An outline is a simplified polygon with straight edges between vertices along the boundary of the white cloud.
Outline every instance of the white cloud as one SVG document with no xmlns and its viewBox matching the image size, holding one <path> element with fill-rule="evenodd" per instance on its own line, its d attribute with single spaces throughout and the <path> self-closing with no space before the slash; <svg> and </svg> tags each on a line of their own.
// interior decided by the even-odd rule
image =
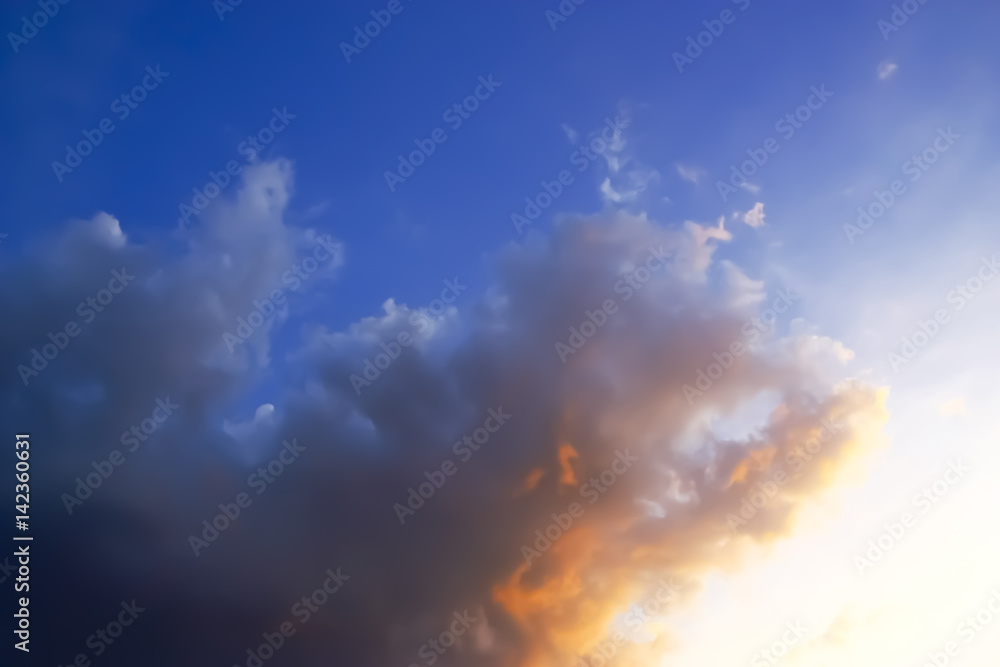
<svg viewBox="0 0 1000 667">
<path fill-rule="evenodd" d="M 611 177 L 605 178 L 600 187 L 601 193 L 606 202 L 619 204 L 633 202 L 637 199 L 639 195 L 647 189 L 650 183 L 659 179 L 659 172 L 654 169 L 637 168 L 621 174 L 612 185 Z"/>
<path fill-rule="evenodd" d="M 606 202 L 621 203 L 622 201 L 622 197 L 611 185 L 610 178 L 606 178 L 602 183 L 600 187 L 600 191 Z"/>
<path fill-rule="evenodd" d="M 679 261 L 684 267 L 682 274 L 685 280 L 693 282 L 705 282 L 707 278 L 707 270 L 711 264 L 716 245 L 708 242 L 712 240 L 726 242 L 732 240 L 732 234 L 724 229 L 725 216 L 718 218 L 718 227 L 707 227 L 691 221 L 686 221 L 684 226 L 690 240 L 682 244 Z"/>
<path fill-rule="evenodd" d="M 562 129 L 566 135 L 568 140 L 572 144 L 576 144 L 579 138 L 579 133 L 568 125 L 564 123 L 560 125 Z"/>
<path fill-rule="evenodd" d="M 729 260 L 721 260 L 720 264 L 725 278 L 729 302 L 732 307 L 739 308 L 750 306 L 760 303 L 766 298 L 766 292 L 764 282 L 760 280 L 754 280 L 748 277 L 739 266 Z"/>
<path fill-rule="evenodd" d="M 879 64 L 877 70 L 880 80 L 886 80 L 894 74 L 898 68 L 897 64 L 888 61 L 884 61 Z"/>
<path fill-rule="evenodd" d="M 756 228 L 763 226 L 765 217 L 764 208 L 764 204 L 761 202 L 757 202 L 754 207 L 743 216 L 743 221 L 750 226 Z"/>
<path fill-rule="evenodd" d="M 622 133 L 618 133 L 608 144 L 606 149 L 602 154 L 608 165 L 608 175 L 600 186 L 600 192 L 606 204 L 622 204 L 635 202 L 642 193 L 647 190 L 650 184 L 659 180 L 660 174 L 656 169 L 645 166 L 626 153 L 627 142 Z"/>
</svg>

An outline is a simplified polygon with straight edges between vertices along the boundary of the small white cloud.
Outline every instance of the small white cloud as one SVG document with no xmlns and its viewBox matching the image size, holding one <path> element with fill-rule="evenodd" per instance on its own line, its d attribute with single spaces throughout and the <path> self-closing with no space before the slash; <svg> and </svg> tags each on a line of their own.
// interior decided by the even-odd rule
<svg viewBox="0 0 1000 667">
<path fill-rule="evenodd" d="M 625 203 L 634 202 L 638 196 L 647 190 L 650 184 L 659 180 L 658 170 L 639 167 L 622 173 L 614 173 L 615 178 L 613 184 L 611 177 L 607 177 L 602 183 L 600 187 L 601 194 L 607 203 Z"/>
<path fill-rule="evenodd" d="M 705 246 L 708 240 L 713 239 L 724 241 L 730 241 L 732 237 L 731 233 L 725 229 L 725 217 L 718 218 L 716 227 L 707 227 L 690 221 L 686 222 L 686 226 L 694 240 L 697 247 Z"/>
<path fill-rule="evenodd" d="M 947 401 L 941 404 L 938 409 L 940 415 L 945 417 L 960 416 L 968 415 L 968 409 L 966 403 L 965 397 L 961 396 Z"/>
<path fill-rule="evenodd" d="M 888 61 L 884 61 L 879 64 L 877 70 L 880 80 L 885 80 L 892 76 L 898 68 L 897 64 Z"/>
<path fill-rule="evenodd" d="M 840 341 L 829 337 L 813 334 L 804 334 L 782 341 L 785 348 L 796 360 L 797 365 L 801 368 L 813 367 L 818 370 L 829 368 L 831 364 L 835 367 L 844 365 L 855 358 L 855 352 L 847 347 Z"/>
<path fill-rule="evenodd" d="M 704 283 L 706 279 L 706 271 L 711 264 L 716 245 L 708 242 L 712 240 L 723 242 L 732 241 L 732 235 L 724 227 L 725 217 L 721 216 L 717 221 L 717 227 L 705 226 L 692 221 L 685 221 L 685 228 L 690 238 L 690 244 L 680 249 L 678 256 L 681 263 L 682 274 L 687 281 Z"/>
<path fill-rule="evenodd" d="M 757 202 L 754 207 L 743 216 L 743 221 L 750 226 L 756 228 L 763 226 L 765 217 L 764 208 L 764 204 L 761 202 Z"/>
<path fill-rule="evenodd" d="M 610 178 L 605 178 L 600 187 L 600 191 L 604 199 L 609 202 L 617 203 L 621 203 L 623 198 L 621 194 L 614 190 L 611 184 Z"/>
<path fill-rule="evenodd" d="M 115 217 L 104 212 L 100 212 L 93 217 L 92 220 L 86 223 L 90 228 L 94 237 L 98 238 L 113 248 L 121 248 L 125 246 L 127 239 L 121 228 L 119 220 Z"/>
<path fill-rule="evenodd" d="M 696 167 L 692 167 L 679 164 L 675 166 L 679 175 L 682 179 L 697 185 L 704 172 L 700 169 Z"/>
<path fill-rule="evenodd" d="M 568 140 L 572 144 L 576 144 L 579 137 L 579 133 L 568 125 L 564 123 L 560 125 L 562 129 L 566 135 Z"/>
<path fill-rule="evenodd" d="M 749 182 L 745 182 L 740 185 L 741 188 L 753 194 L 758 194 L 760 191 L 760 187 Z"/>
<path fill-rule="evenodd" d="M 660 180 L 660 173 L 655 168 L 647 167 L 625 151 L 628 145 L 623 132 L 616 132 L 610 141 L 606 141 L 606 148 L 601 154 L 607 163 L 608 175 L 601 184 L 600 192 L 605 203 L 616 204 L 625 204 L 633 202 L 653 184 Z M 627 114 L 621 114 L 626 116 L 623 126 L 627 127 Z"/>
</svg>

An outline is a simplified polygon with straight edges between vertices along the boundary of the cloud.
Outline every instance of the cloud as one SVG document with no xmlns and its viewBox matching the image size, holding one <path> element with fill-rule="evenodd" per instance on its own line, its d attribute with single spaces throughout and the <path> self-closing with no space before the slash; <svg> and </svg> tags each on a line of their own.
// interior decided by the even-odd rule
<svg viewBox="0 0 1000 667">
<path fill-rule="evenodd" d="M 618 205 L 635 203 L 651 184 L 659 182 L 660 176 L 658 170 L 643 165 L 627 152 L 628 144 L 623 132 L 616 135 L 602 154 L 608 166 L 608 175 L 601 184 L 599 190 L 605 203 Z M 621 115 L 628 119 L 627 110 L 622 110 Z"/>
<path fill-rule="evenodd" d="M 603 181 L 600 187 L 600 191 L 606 203 L 622 204 L 635 202 L 642 193 L 648 188 L 650 184 L 659 180 L 659 173 L 653 169 L 636 169 L 627 172 L 620 178 L 615 179 L 614 186 L 610 176 Z"/>
<path fill-rule="evenodd" d="M 247 461 L 259 459 L 262 451 L 270 448 L 279 422 L 273 404 L 267 403 L 261 405 L 256 409 L 253 417 L 245 421 L 230 422 L 224 418 L 221 429 L 239 445 L 235 449 L 245 454 L 243 458 Z"/>
<path fill-rule="evenodd" d="M 570 144 L 576 144 L 579 138 L 579 133 L 564 122 L 561 127 L 565 134 Z"/>
<path fill-rule="evenodd" d="M 898 68 L 897 64 L 888 61 L 884 61 L 878 65 L 877 72 L 880 80 L 886 80 L 894 74 Z"/>
<path fill-rule="evenodd" d="M 682 179 L 697 185 L 704 174 L 704 170 L 694 167 L 678 164 L 676 167 L 678 174 Z"/>
<path fill-rule="evenodd" d="M 765 214 L 764 213 L 764 204 L 760 202 L 757 202 L 754 207 L 743 216 L 743 222 L 754 228 L 758 228 L 764 225 Z"/>
<path fill-rule="evenodd" d="M 50 527 L 36 565 L 48 574 L 42 595 L 61 596 L 61 605 L 41 605 L 37 621 L 89 631 L 124 599 L 136 598 L 151 616 L 142 640 L 114 645 L 118 662 L 147 662 L 151 645 L 168 664 L 245 664 L 247 650 L 291 617 L 290 607 L 322 583 L 325 570 L 340 567 L 351 579 L 280 651 L 282 664 L 411 664 L 426 641 L 447 629 L 457 611 L 476 617 L 475 628 L 438 660 L 440 665 L 577 665 L 617 615 L 674 572 L 693 596 L 707 572 L 738 565 L 748 546 L 790 534 L 799 509 L 837 484 L 838 472 L 865 460 L 885 419 L 883 392 L 861 381 L 828 373 L 814 358 L 838 352 L 837 343 L 770 335 L 741 354 L 692 408 L 681 389 L 739 339 L 767 286 L 714 255 L 732 237 L 722 224 L 666 226 L 626 212 L 563 218 L 547 237 L 536 234 L 497 253 L 485 292 L 443 313 L 409 345 L 387 351 L 385 345 L 413 327 L 415 308 L 387 299 L 381 313 L 340 329 L 314 323 L 290 332 L 282 319 L 254 334 L 268 347 L 280 336 L 290 348 L 265 366 L 249 353 L 236 365 L 220 340 L 316 238 L 318 231 L 289 227 L 282 218 L 291 194 L 291 164 L 278 162 L 247 170 L 243 187 L 179 248 L 107 243 L 118 236 L 105 218 L 69 231 L 71 253 L 3 267 L 2 304 L 11 324 L 0 333 L 5 367 L 13 369 L 112 267 L 135 266 L 138 281 L 26 389 L 11 372 L 0 403 L 4 421 L 29 430 L 39 447 L 38 525 Z M 119 444 L 119 433 L 146 416 L 163 394 L 183 407 L 70 517 L 57 499 Z M 247 488 L 247 477 L 278 454 L 285 439 L 304 445 L 302 462 L 288 468 L 196 559 L 187 538 Z M 823 418 L 840 426 L 808 465 L 736 536 L 727 521 L 753 487 L 822 428 Z M 761 425 L 736 437 L 715 433 L 710 416 L 725 416 L 766 394 L 778 400 Z M 585 509 L 582 516 L 528 566 L 523 549 L 574 501 Z M 442 470 L 447 459 L 457 468 L 402 526 L 393 507 Z M 499 408 L 511 418 L 465 461 L 454 447 Z M 368 357 L 391 353 L 396 359 L 359 395 L 349 381 Z M 42 649 L 59 661 L 81 650 L 78 633 L 68 632 Z M 628 649 L 637 659 L 670 647 L 670 627 L 653 642 Z M 313 282 L 302 292 L 337 307 L 328 282 Z M 625 472 L 615 462 L 624 450 L 638 461 Z M 93 387 L 87 398 L 68 399 L 66 388 Z M 595 330 L 578 345 L 573 335 L 589 320 Z M 576 484 L 601 485 L 593 504 Z M 564 364 L 555 346 L 559 342 L 574 346 Z M 594 314 L 610 300 L 617 307 L 603 319 Z M 289 293 L 288 311 L 308 295 Z"/>
<path fill-rule="evenodd" d="M 762 302 L 766 297 L 765 285 L 763 281 L 750 279 L 735 263 L 728 260 L 721 260 L 719 264 L 726 277 L 728 290 L 730 297 L 730 303 L 735 306 L 748 306 Z"/>
<path fill-rule="evenodd" d="M 706 282 L 708 278 L 707 271 L 712 262 L 715 246 L 707 243 L 712 240 L 721 241 L 730 241 L 732 237 L 731 233 L 724 228 L 725 220 L 724 216 L 720 216 L 715 227 L 707 227 L 691 221 L 685 221 L 685 228 L 688 238 L 681 243 L 685 248 L 682 255 L 687 261 L 687 269 L 682 273 L 686 279 L 693 282 Z"/>
</svg>

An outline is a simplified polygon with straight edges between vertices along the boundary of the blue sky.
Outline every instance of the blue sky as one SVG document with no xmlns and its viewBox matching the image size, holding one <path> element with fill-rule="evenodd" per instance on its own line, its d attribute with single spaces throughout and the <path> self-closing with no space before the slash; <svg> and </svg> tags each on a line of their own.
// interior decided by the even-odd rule
<svg viewBox="0 0 1000 667">
<path fill-rule="evenodd" d="M 185 633 L 196 647 L 170 648 L 170 664 L 233 664 L 335 560 L 355 577 L 318 622 L 283 649 L 287 664 L 407 664 L 458 608 L 487 619 L 440 664 L 577 665 L 664 576 L 678 576 L 679 607 L 621 650 L 642 665 L 747 664 L 798 618 L 811 628 L 785 665 L 914 663 L 946 642 L 963 613 L 988 598 L 1000 545 L 973 516 L 997 500 L 992 484 L 1000 402 L 995 380 L 1000 196 L 1000 50 L 995 35 L 1000 6 L 985 0 L 809 3 L 764 0 L 468 3 L 413 0 L 325 3 L 138 2 L 108 7 L 52 0 L 58 11 L 34 32 L 23 26 L 41 5 L 22 1 L 0 11 L 0 151 L 0 305 L 10 318 L 2 337 L 0 415 L 39 442 L 38 512 L 57 547 L 85 554 L 38 594 L 55 601 L 61 586 L 93 591 L 100 613 L 137 594 L 154 609 L 150 642 Z M 527 541 L 626 445 L 646 458 L 545 555 L 521 560 Z M 245 487 L 246 475 L 298 438 L 306 463 L 282 475 L 206 556 L 197 545 L 199 522 Z M 945 475 L 957 456 L 974 472 L 892 552 L 896 565 L 858 565 L 871 539 L 909 507 L 912 491 Z M 80 509 L 66 494 L 167 394 L 184 406 Z M 397 506 L 500 406 L 516 417 L 406 522 Z M 31 375 L 32 356 L 124 265 L 139 276 L 71 346 Z M 739 531 L 730 517 L 807 442 L 820 442 L 819 462 Z M 85 638 L 91 610 L 79 604 L 38 617 L 70 630 L 48 649 L 67 665 Z M 277 288 L 283 300 L 245 337 L 236 324 Z M 138 640 L 118 648 L 105 664 L 152 663 Z M 374 379 L 364 369 L 404 333 L 413 337 Z M 346 59 L 344 46 L 377 17 L 390 21 Z M 398 171 L 400 157 L 429 144 L 435 149 L 410 175 Z M 67 147 L 100 135 L 93 152 L 67 171 Z M 996 632 L 966 649 L 971 665 L 996 652 Z M 189 214 L 212 175 L 225 184 L 203 212 Z M 546 191 L 557 195 L 528 225 L 526 206 Z M 652 277 L 627 295 L 616 287 L 641 275 Z M 309 257 L 300 291 L 288 272 Z M 822 436 L 829 419 L 847 425 Z"/>
<path fill-rule="evenodd" d="M 996 153 L 989 99 L 996 75 L 986 2 L 945 9 L 929 3 L 886 42 L 875 23 L 892 9 L 869 1 L 810 7 L 752 2 L 744 12 L 735 3 L 585 3 L 553 32 L 541 6 L 519 3 L 492 6 L 424 5 L 407 1 L 402 12 L 348 65 L 337 47 L 379 7 L 357 3 L 288 5 L 276 10 L 242 3 L 220 21 L 209 2 L 175 6 L 141 3 L 107 11 L 70 4 L 1 67 L 7 96 L 2 126 L 10 176 L 4 179 L 3 199 L 11 244 L 62 223 L 103 209 L 130 221 L 130 234 L 155 235 L 175 225 L 177 205 L 231 158 L 242 138 L 264 126 L 275 105 L 298 116 L 265 155 L 293 159 L 296 167 L 295 212 L 326 204 L 315 224 L 348 242 L 351 255 L 343 277 L 355 287 L 340 298 L 348 318 L 368 312 L 390 291 L 405 300 L 423 300 L 443 274 L 477 275 L 480 255 L 512 239 L 507 213 L 566 163 L 571 151 L 560 125 L 590 133 L 624 103 L 634 118 L 629 137 L 634 158 L 664 176 L 647 198 L 650 212 L 676 219 L 710 219 L 727 212 L 709 185 L 772 131 L 774 121 L 801 104 L 813 84 L 826 84 L 836 97 L 762 172 L 758 183 L 775 201 L 769 204 L 770 222 L 788 228 L 797 255 L 823 262 L 815 246 L 838 242 L 836 222 L 855 207 L 830 191 L 878 180 L 923 140 L 919 131 L 945 124 L 975 128 L 983 137 L 963 148 L 974 163 Z M 492 74 L 504 85 L 406 185 L 388 194 L 382 174 L 402 151 L 441 125 L 441 112 L 473 91 L 478 76 Z M 170 76 L 77 171 L 58 184 L 49 164 L 108 113 L 109 102 L 139 82 L 146 66 L 159 64 Z M 682 75 L 670 56 L 728 6 L 738 18 Z M 600 165 L 584 175 L 557 204 L 562 211 L 598 210 Z M 677 162 L 705 169 L 702 187 L 692 188 L 676 175 Z M 874 70 L 884 60 L 903 63 L 891 80 L 882 83 Z M 749 209 L 755 200 L 748 192 L 733 203 Z M 428 276 L 425 280 L 398 281 L 397 275 Z M 5 23 L 17 26 L 21 15 L 14 11 Z"/>
</svg>

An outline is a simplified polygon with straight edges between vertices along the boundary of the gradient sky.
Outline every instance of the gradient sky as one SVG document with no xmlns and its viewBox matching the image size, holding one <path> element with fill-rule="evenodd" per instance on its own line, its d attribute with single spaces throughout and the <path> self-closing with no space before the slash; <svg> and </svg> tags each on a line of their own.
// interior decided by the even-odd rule
<svg viewBox="0 0 1000 667">
<path fill-rule="evenodd" d="M 348 62 L 343 44 L 390 3 L 182 4 L 145 1 L 104 8 L 70 0 L 27 40 L 15 38 L 38 3 L 8 3 L 0 14 L 6 44 L 0 62 L 0 221 L 1 419 L 8 433 L 32 433 L 38 577 L 37 664 L 68 664 L 83 651 L 98 665 L 246 665 L 247 653 L 338 565 L 354 579 L 267 664 L 425 665 L 417 650 L 465 607 L 482 620 L 436 664 L 578 665 L 670 576 L 681 586 L 677 601 L 614 656 L 621 666 L 756 665 L 794 622 L 807 628 L 780 665 L 921 665 L 954 640 L 959 649 L 949 664 L 993 666 L 1000 651 L 1000 614 L 967 642 L 959 626 L 1000 592 L 1000 546 L 994 518 L 1000 395 L 996 388 L 1000 236 L 999 6 L 989 2 L 625 2 L 479 4 L 399 0 L 400 11 Z M 627 446 L 644 458 L 535 564 L 525 564 L 522 548 Z M 204 554 L 193 555 L 188 536 L 247 486 L 247 477 L 295 438 L 308 448 Z M 445 459 L 462 461 L 451 446 L 501 405 L 516 415 L 402 526 L 393 505 Z M 80 507 L 68 513 L 63 496 L 168 394 L 183 406 Z M 741 501 L 821 428 L 821 418 L 845 421 L 814 461 L 743 529 L 729 530 Z M 138 277 L 36 376 L 20 370 L 123 265 Z M 99 657 L 86 647 L 87 637 L 132 597 L 148 601 L 148 616 Z M 610 297 L 619 308 L 564 364 L 557 345 Z M 390 189 L 384 176 L 439 128 L 448 136 L 412 175 Z M 367 386 L 351 378 L 403 331 L 417 341 Z M 242 169 L 204 211 L 179 222 L 196 193 L 233 159 Z M 861 568 L 858 558 L 907 511 L 916 521 L 878 563 Z M 278 288 L 284 300 L 246 342 L 231 343 L 238 322 Z M 71 173 L 54 166 L 106 117 L 115 127 Z M 565 169 L 573 178 L 530 225 L 513 220 Z M 647 261 L 653 248 L 668 254 L 633 300 L 615 287 Z M 706 390 L 695 379 L 735 341 L 750 348 Z M 959 466 L 969 468 L 925 513 L 913 496 Z M 114 102 L 158 69 L 165 75 L 126 116 Z M 276 111 L 287 120 L 251 161 L 243 141 L 271 123 Z M 750 339 L 746 328 L 789 291 L 794 303 Z M 485 99 L 456 127 L 445 112 L 479 89 Z M 319 267 L 295 290 L 287 272 L 311 255 Z M 903 350 L 921 328 L 934 332 L 909 360 Z M 454 283 L 463 286 L 441 311 L 434 303 Z M 715 27 L 699 54 L 688 41 Z M 743 183 L 730 178 L 758 155 Z M 859 228 L 859 207 L 876 214 Z"/>
</svg>

